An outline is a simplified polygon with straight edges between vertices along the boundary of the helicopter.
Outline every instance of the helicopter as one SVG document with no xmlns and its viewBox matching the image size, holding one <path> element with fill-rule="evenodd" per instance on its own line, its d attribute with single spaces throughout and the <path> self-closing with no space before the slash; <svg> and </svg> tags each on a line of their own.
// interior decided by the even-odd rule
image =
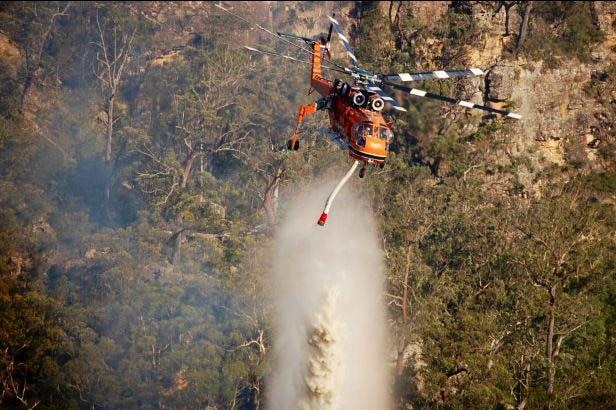
<svg viewBox="0 0 616 410">
<path fill-rule="evenodd" d="M 262 26 L 232 12 L 220 4 L 215 6 L 243 21 L 310 55 L 311 62 L 283 54 L 247 46 L 244 47 L 251 52 L 279 57 L 311 65 L 309 94 L 315 91 L 321 96 L 317 101 L 300 106 L 293 135 L 287 143 L 287 150 L 299 150 L 299 133 L 303 119 L 322 110 L 328 111 L 332 141 L 348 152 L 349 157 L 354 160 L 352 166 L 330 194 L 317 224 L 321 226 L 325 225 L 330 208 L 337 194 L 361 163 L 359 177 L 364 178 L 367 165 L 384 167 L 394 135 L 392 131 L 393 122 L 383 116 L 383 110 L 387 107 L 396 111 L 403 112 L 408 111 L 380 87 L 387 86 L 414 96 L 431 99 L 472 109 L 476 109 L 514 119 L 520 119 L 522 115 L 402 85 L 397 83 L 479 76 L 485 75 L 484 71 L 478 68 L 401 73 L 374 73 L 360 67 L 350 43 L 335 16 L 328 16 L 330 24 L 327 37 L 322 36 L 314 39 L 292 34 L 273 32 Z M 333 30 L 346 52 L 351 67 L 343 66 L 331 60 L 330 43 Z M 344 74 L 352 78 L 350 83 L 339 79 L 331 80 L 323 76 L 323 69 Z M 303 41 L 308 47 L 297 44 L 297 40 Z M 328 61 L 324 63 L 326 56 Z"/>
</svg>

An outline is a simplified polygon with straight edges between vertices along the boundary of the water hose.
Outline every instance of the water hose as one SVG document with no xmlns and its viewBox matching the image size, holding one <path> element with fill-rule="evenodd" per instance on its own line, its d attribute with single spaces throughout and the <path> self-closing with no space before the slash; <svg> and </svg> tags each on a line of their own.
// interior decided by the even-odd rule
<svg viewBox="0 0 616 410">
<path fill-rule="evenodd" d="M 355 171 L 360 161 L 355 160 L 353 164 L 349 170 L 342 179 L 341 179 L 327 199 L 324 210 L 319 219 L 317 223 L 321 226 L 325 224 L 330 207 L 333 201 L 340 190 Z"/>
</svg>

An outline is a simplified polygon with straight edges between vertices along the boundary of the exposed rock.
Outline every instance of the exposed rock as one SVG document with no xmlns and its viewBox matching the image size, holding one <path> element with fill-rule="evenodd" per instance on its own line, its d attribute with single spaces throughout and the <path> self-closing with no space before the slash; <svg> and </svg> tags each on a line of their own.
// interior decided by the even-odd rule
<svg viewBox="0 0 616 410">
<path fill-rule="evenodd" d="M 489 99 L 497 101 L 504 101 L 511 98 L 514 86 L 514 70 L 513 66 L 505 63 L 500 63 L 491 69 L 487 77 L 487 94 Z"/>
<path fill-rule="evenodd" d="M 600 141 L 600 139 L 595 137 L 592 133 L 587 133 L 582 136 L 584 143 L 588 148 L 593 149 L 597 149 L 599 145 Z"/>
<path fill-rule="evenodd" d="M 613 24 L 616 20 L 616 2 L 608 1 L 594 1 L 593 4 L 594 10 L 599 28 L 610 36 L 614 36 L 616 33 L 616 25 Z"/>
<path fill-rule="evenodd" d="M 565 155 L 564 146 L 562 142 L 557 140 L 552 139 L 546 141 L 539 144 L 541 149 L 540 151 L 543 155 L 543 159 L 550 163 L 552 163 L 561 166 L 565 164 Z"/>
<path fill-rule="evenodd" d="M 225 219 L 226 215 L 226 209 L 222 205 L 212 202 L 209 205 L 209 209 L 211 213 L 217 216 L 222 219 Z"/>
<path fill-rule="evenodd" d="M 21 63 L 21 59 L 22 57 L 21 52 L 17 46 L 4 34 L 0 33 L 0 60 L 9 67 L 10 67 L 12 76 L 16 76 L 19 67 Z"/>
<path fill-rule="evenodd" d="M 447 1 L 435 1 L 429 2 L 415 1 L 410 3 L 408 7 L 411 15 L 420 21 L 424 25 L 429 28 L 434 26 L 442 16 L 446 14 L 451 2 Z"/>
<path fill-rule="evenodd" d="M 95 249 L 90 249 L 85 252 L 84 257 L 87 259 L 91 259 L 95 257 L 97 253 L 97 250 Z"/>
<path fill-rule="evenodd" d="M 167 64 L 173 64 L 177 62 L 177 60 L 183 59 L 182 54 L 177 50 L 171 50 L 170 52 L 161 53 L 155 57 L 152 61 L 151 66 L 154 67 L 159 66 L 163 66 Z"/>
</svg>

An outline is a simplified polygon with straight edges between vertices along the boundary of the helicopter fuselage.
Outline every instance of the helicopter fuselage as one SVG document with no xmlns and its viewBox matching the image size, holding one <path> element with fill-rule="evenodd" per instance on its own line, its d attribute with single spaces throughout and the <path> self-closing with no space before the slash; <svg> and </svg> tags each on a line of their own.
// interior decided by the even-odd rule
<svg viewBox="0 0 616 410">
<path fill-rule="evenodd" d="M 388 155 L 390 143 L 393 137 L 390 122 L 386 121 L 381 112 L 384 105 L 383 101 L 379 96 L 338 80 L 334 81 L 322 77 L 321 72 L 322 51 L 320 42 L 314 42 L 312 46 L 313 50 L 313 57 L 311 75 L 311 87 L 325 98 L 332 130 L 340 134 L 347 144 L 349 156 L 368 164 L 377 165 L 383 164 Z"/>
</svg>

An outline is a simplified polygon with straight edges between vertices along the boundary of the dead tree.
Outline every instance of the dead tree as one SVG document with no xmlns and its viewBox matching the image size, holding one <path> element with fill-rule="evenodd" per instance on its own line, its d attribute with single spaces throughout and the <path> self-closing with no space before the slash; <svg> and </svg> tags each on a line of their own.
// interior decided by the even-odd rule
<svg viewBox="0 0 616 410">
<path fill-rule="evenodd" d="M 109 32 L 101 25 L 97 14 L 96 18 L 99 40 L 94 43 L 98 50 L 96 55 L 97 65 L 94 74 L 100 82 L 102 92 L 106 101 L 105 107 L 106 119 L 106 139 L 104 159 L 106 172 L 105 181 L 105 199 L 108 205 L 110 197 L 111 185 L 115 162 L 112 156 L 112 152 L 114 137 L 114 126 L 120 118 L 115 116 L 114 110 L 116 97 L 130 57 L 131 49 L 136 29 L 129 34 L 122 30 L 115 21 Z"/>
<path fill-rule="evenodd" d="M 278 206 L 279 190 L 283 175 L 285 171 L 285 166 L 283 160 L 278 160 L 272 164 L 270 172 L 262 171 L 261 174 L 265 181 L 265 187 L 263 197 L 263 206 L 266 216 L 266 220 L 268 228 L 272 229 L 275 225 L 277 220 L 277 212 Z"/>
</svg>

